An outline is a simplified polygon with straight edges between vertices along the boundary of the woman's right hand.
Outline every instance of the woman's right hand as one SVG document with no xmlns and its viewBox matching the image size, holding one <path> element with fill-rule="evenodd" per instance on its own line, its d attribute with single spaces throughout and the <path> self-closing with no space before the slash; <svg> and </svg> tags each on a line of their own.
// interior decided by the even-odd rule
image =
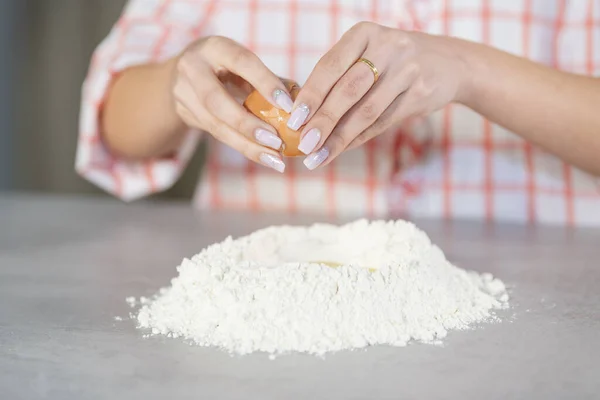
<svg viewBox="0 0 600 400">
<path fill-rule="evenodd" d="M 281 172 L 285 170 L 285 165 L 278 151 L 281 147 L 282 143 L 274 128 L 250 113 L 234 98 L 233 91 L 247 95 L 254 88 L 275 106 L 290 113 L 293 103 L 283 81 L 268 69 L 254 53 L 232 40 L 224 37 L 213 36 L 198 40 L 190 46 L 178 57 L 173 90 L 176 112 L 187 125 L 207 132 L 223 143 L 239 151 L 251 160 Z M 229 90 L 225 87 L 224 82 L 234 86 Z"/>
</svg>

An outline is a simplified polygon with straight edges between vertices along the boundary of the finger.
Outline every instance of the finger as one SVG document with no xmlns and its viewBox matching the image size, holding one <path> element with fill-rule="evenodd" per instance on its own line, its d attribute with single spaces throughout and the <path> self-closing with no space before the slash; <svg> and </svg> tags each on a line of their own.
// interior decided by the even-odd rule
<svg viewBox="0 0 600 400">
<path fill-rule="evenodd" d="M 360 146 L 379 135 L 387 131 L 392 127 L 397 125 L 414 115 L 419 108 L 417 97 L 412 87 L 407 92 L 401 95 L 393 101 L 385 112 L 376 121 L 357 136 L 352 141 L 348 146 L 346 150 L 351 150 Z"/>
<path fill-rule="evenodd" d="M 296 98 L 293 111 L 288 121 L 288 127 L 296 131 L 309 120 L 320 107 L 333 87 L 364 52 L 367 47 L 370 27 L 370 23 L 362 23 L 357 25 L 344 34 L 340 40 L 321 58 L 313 70 Z"/>
<path fill-rule="evenodd" d="M 282 173 L 285 171 L 285 164 L 279 153 L 264 147 L 250 140 L 246 137 L 241 135 L 226 124 L 214 118 L 211 122 L 210 133 L 221 142 L 238 151 L 247 158 L 262 165 Z"/>
<path fill-rule="evenodd" d="M 281 79 L 270 70 L 260 59 L 257 55 L 238 43 L 230 39 L 221 37 L 216 37 L 212 39 L 213 45 L 209 47 L 209 54 L 212 56 L 206 58 L 212 67 L 217 71 L 224 68 L 233 73 L 240 76 L 249 83 L 266 99 L 276 107 L 280 108 L 289 113 L 292 110 L 293 104 L 290 94 Z"/>
<path fill-rule="evenodd" d="M 362 62 L 355 63 L 342 77 L 332 89 L 326 99 L 304 129 L 299 148 L 304 154 L 309 154 L 325 142 L 346 113 L 356 105 L 370 91 L 393 93 L 391 97 L 388 93 L 384 100 L 389 98 L 388 105 L 399 92 L 385 80 L 383 73 L 387 67 L 387 56 L 381 52 L 372 52 L 367 49 L 365 57 L 380 66 L 383 80 L 378 82 L 377 87 L 373 87 L 375 76 L 371 68 Z M 369 115 L 372 120 L 379 115 Z M 371 113 L 376 110 L 366 110 Z"/>
<path fill-rule="evenodd" d="M 249 83 L 242 78 L 230 72 L 225 72 L 216 76 L 223 85 L 227 91 L 238 103 L 242 104 L 248 96 L 254 89 Z"/>
<path fill-rule="evenodd" d="M 200 106 L 196 96 L 192 92 L 192 96 L 187 96 L 185 101 L 177 101 L 177 111 L 188 125 L 198 127 L 208 132 L 220 141 L 225 144 L 241 153 L 249 159 L 280 172 L 284 172 L 285 168 L 285 164 L 278 153 L 258 145 L 253 142 L 210 114 Z M 183 89 L 193 92 L 190 85 L 186 85 L 188 89 Z M 201 124 L 200 120 L 204 121 Z"/>
<path fill-rule="evenodd" d="M 374 123 L 367 127 L 356 135 L 350 142 L 346 149 L 347 150 L 352 150 L 364 144 L 379 135 L 385 132 L 394 125 L 393 121 L 397 120 L 401 121 L 401 118 L 395 118 L 398 114 L 398 110 L 402 103 L 404 94 L 402 94 L 396 98 Z"/>
<path fill-rule="evenodd" d="M 309 170 L 313 170 L 321 166 L 326 166 L 359 137 L 362 137 L 360 128 L 350 126 L 350 120 L 360 118 L 349 116 L 322 145 L 317 146 L 318 150 L 305 157 L 304 164 Z M 372 95 L 365 96 L 364 100 L 356 106 L 356 112 L 366 116 L 361 118 L 364 126 L 366 119 L 371 120 L 374 115 L 379 116 L 371 126 L 376 125 L 380 127 L 387 124 L 389 118 L 393 115 L 390 108 L 392 108 L 396 100 L 392 101 L 387 108 L 382 104 L 386 102 L 382 100 L 374 100 L 377 96 L 377 92 Z M 309 140 L 310 130 L 304 139 Z M 401 94 L 398 98 L 402 98 Z M 355 112 L 351 111 L 352 115 Z"/>
<path fill-rule="evenodd" d="M 202 122 L 206 120 L 208 114 L 200 105 L 199 98 L 194 89 L 189 79 L 183 73 L 178 77 L 174 87 L 173 94 L 175 102 L 176 113 L 182 118 L 187 125 L 204 130 L 206 128 Z"/>
<path fill-rule="evenodd" d="M 185 124 L 189 127 L 199 128 L 202 129 L 201 124 L 196 116 L 187 106 L 180 102 L 177 102 L 175 106 L 177 114 L 179 115 Z"/>
<path fill-rule="evenodd" d="M 326 163 L 329 163 L 348 147 L 351 142 L 370 126 L 383 117 L 383 115 L 386 111 L 400 95 L 408 90 L 415 81 L 418 75 L 418 68 L 411 64 L 400 68 L 398 73 L 391 72 L 374 86 L 344 117 L 335 127 L 328 139 L 323 143 L 327 145 L 329 154 Z"/>
<path fill-rule="evenodd" d="M 277 150 L 281 149 L 282 141 L 277 135 L 273 127 L 245 110 L 242 106 L 231 97 L 222 84 L 212 73 L 199 66 L 192 70 L 186 71 L 186 75 L 182 78 L 181 87 L 175 90 L 182 93 L 181 100 L 188 109 L 198 114 L 205 110 L 211 116 L 227 125 L 235 131 L 249 139 L 253 140 L 262 145 Z M 189 94 L 190 88 L 195 94 Z"/>
</svg>

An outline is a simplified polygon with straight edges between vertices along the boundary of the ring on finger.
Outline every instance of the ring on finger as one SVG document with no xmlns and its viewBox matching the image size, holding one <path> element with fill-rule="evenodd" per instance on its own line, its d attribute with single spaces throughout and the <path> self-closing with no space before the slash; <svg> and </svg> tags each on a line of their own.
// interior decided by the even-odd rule
<svg viewBox="0 0 600 400">
<path fill-rule="evenodd" d="M 374 83 L 378 81 L 379 77 L 379 72 L 377 68 L 374 64 L 374 63 L 367 59 L 363 57 L 362 57 L 358 59 L 356 63 L 360 63 L 359 62 L 363 63 L 368 66 L 371 71 L 373 72 L 374 78 Z"/>
</svg>

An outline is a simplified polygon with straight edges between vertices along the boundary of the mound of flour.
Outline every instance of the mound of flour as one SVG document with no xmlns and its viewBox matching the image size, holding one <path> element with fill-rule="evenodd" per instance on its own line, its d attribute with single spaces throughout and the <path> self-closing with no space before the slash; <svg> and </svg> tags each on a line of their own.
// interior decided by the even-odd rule
<svg viewBox="0 0 600 400">
<path fill-rule="evenodd" d="M 319 224 L 308 227 L 279 226 L 260 230 L 248 236 L 212 245 L 190 259 L 185 259 L 178 268 L 179 276 L 173 279 L 170 287 L 164 288 L 152 299 L 143 299 L 137 318 L 140 328 L 149 328 L 152 333 L 188 339 L 198 345 L 219 347 L 232 353 L 243 354 L 260 351 L 274 355 L 286 352 L 303 352 L 320 355 L 329 352 L 381 344 L 404 347 L 410 340 L 432 343 L 446 336 L 448 330 L 467 328 L 470 324 L 493 319 L 492 310 L 507 307 L 508 297 L 504 284 L 489 274 L 479 274 L 459 269 L 447 261 L 442 251 L 431 242 L 427 235 L 412 224 L 404 221 L 385 222 L 360 220 L 343 226 Z"/>
</svg>

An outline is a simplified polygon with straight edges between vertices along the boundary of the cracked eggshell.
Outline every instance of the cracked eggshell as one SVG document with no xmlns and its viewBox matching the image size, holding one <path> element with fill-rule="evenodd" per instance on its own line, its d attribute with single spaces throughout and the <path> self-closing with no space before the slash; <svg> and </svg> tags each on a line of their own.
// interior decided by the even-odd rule
<svg viewBox="0 0 600 400">
<path fill-rule="evenodd" d="M 295 157 L 304 155 L 298 148 L 301 132 L 293 130 L 287 127 L 287 122 L 290 116 L 290 114 L 274 106 L 259 93 L 255 90 L 249 94 L 244 103 L 244 107 L 253 114 L 262 120 L 268 123 L 275 128 L 279 136 L 283 142 L 281 154 L 287 157 Z M 289 80 L 283 80 L 287 89 L 291 93 L 292 100 L 295 100 L 300 88 L 296 82 Z"/>
</svg>

